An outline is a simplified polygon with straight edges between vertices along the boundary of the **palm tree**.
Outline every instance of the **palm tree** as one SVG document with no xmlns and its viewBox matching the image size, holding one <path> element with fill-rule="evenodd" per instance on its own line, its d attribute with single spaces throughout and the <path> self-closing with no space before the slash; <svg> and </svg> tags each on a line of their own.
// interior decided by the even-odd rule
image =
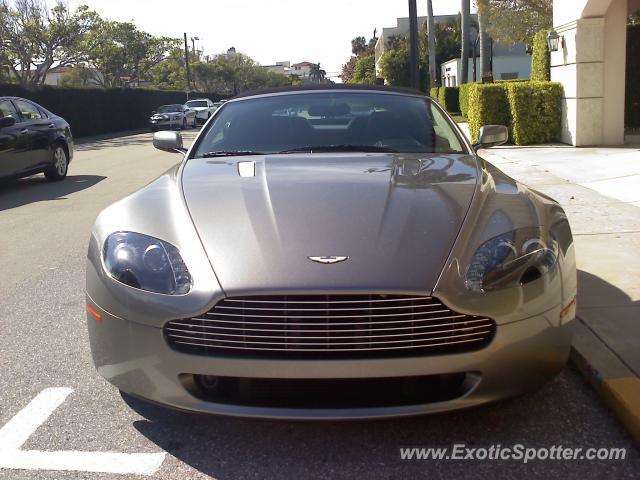
<svg viewBox="0 0 640 480">
<path fill-rule="evenodd" d="M 326 71 L 322 69 L 321 70 L 320 63 L 316 63 L 318 64 L 312 64 L 310 68 L 310 72 L 309 75 L 312 80 L 313 81 L 317 81 L 317 83 L 320 83 L 325 79 L 326 75 Z"/>
<path fill-rule="evenodd" d="M 469 48 L 469 31 L 470 9 L 470 0 L 461 0 L 461 69 L 460 78 L 458 82 L 460 84 L 467 83 L 468 79 Z"/>
<path fill-rule="evenodd" d="M 490 39 L 486 31 L 484 23 L 484 17 L 481 13 L 480 8 L 478 10 L 479 40 L 480 48 L 480 78 L 489 73 L 490 73 L 490 47 L 489 45 Z"/>
<path fill-rule="evenodd" d="M 429 76 L 430 87 L 435 87 L 437 84 L 436 75 L 436 59 L 435 36 L 434 20 L 433 13 L 432 0 L 427 0 L 427 19 L 428 41 Z"/>
</svg>

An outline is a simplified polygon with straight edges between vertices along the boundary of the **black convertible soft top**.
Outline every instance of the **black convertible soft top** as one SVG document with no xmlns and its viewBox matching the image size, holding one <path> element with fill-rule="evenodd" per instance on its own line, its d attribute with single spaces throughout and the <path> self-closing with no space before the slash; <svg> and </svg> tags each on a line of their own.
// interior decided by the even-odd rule
<svg viewBox="0 0 640 480">
<path fill-rule="evenodd" d="M 379 85 L 361 85 L 339 84 L 332 84 L 328 85 L 314 85 L 292 86 L 253 90 L 240 93 L 232 99 L 276 93 L 327 90 L 360 90 L 401 93 L 413 95 L 427 96 L 424 92 L 410 88 L 394 87 Z"/>
</svg>

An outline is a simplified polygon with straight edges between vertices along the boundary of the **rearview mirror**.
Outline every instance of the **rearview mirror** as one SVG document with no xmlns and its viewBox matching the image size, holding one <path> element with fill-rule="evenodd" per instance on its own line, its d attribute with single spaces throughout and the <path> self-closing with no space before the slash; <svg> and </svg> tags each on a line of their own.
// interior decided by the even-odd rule
<svg viewBox="0 0 640 480">
<path fill-rule="evenodd" d="M 170 152 L 179 153 L 183 153 L 187 151 L 183 146 L 183 140 L 181 135 L 179 132 L 169 131 L 160 131 L 155 133 L 153 139 L 153 143 L 154 147 L 160 150 Z"/>
<path fill-rule="evenodd" d="M 16 121 L 16 119 L 12 116 L 6 116 L 0 118 L 0 128 L 5 127 L 9 127 L 15 125 Z"/>
<path fill-rule="evenodd" d="M 485 125 L 480 128 L 478 142 L 473 145 L 475 151 L 481 148 L 488 148 L 501 145 L 508 141 L 509 136 L 507 127 L 502 125 Z"/>
</svg>

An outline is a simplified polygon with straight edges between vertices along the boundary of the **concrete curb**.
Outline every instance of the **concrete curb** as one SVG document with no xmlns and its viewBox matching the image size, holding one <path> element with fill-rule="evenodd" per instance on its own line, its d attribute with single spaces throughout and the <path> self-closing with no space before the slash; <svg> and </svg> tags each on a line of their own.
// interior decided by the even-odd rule
<svg viewBox="0 0 640 480">
<path fill-rule="evenodd" d="M 573 344 L 571 349 L 570 360 L 577 368 L 626 429 L 640 443 L 640 379 L 621 360 L 583 321 L 577 318 L 577 326 Z"/>
</svg>

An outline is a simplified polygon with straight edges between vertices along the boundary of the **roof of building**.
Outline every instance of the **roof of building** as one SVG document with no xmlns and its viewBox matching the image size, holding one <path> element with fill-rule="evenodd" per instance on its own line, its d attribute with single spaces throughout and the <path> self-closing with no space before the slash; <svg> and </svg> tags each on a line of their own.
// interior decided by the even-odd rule
<svg viewBox="0 0 640 480">
<path fill-rule="evenodd" d="M 64 66 L 56 66 L 58 67 L 54 67 L 48 70 L 48 73 L 67 73 L 74 69 L 72 68 L 74 67 Z"/>
<path fill-rule="evenodd" d="M 292 66 L 294 67 L 301 66 L 313 66 L 317 64 L 311 62 L 305 61 L 302 62 L 293 64 Z"/>
</svg>

